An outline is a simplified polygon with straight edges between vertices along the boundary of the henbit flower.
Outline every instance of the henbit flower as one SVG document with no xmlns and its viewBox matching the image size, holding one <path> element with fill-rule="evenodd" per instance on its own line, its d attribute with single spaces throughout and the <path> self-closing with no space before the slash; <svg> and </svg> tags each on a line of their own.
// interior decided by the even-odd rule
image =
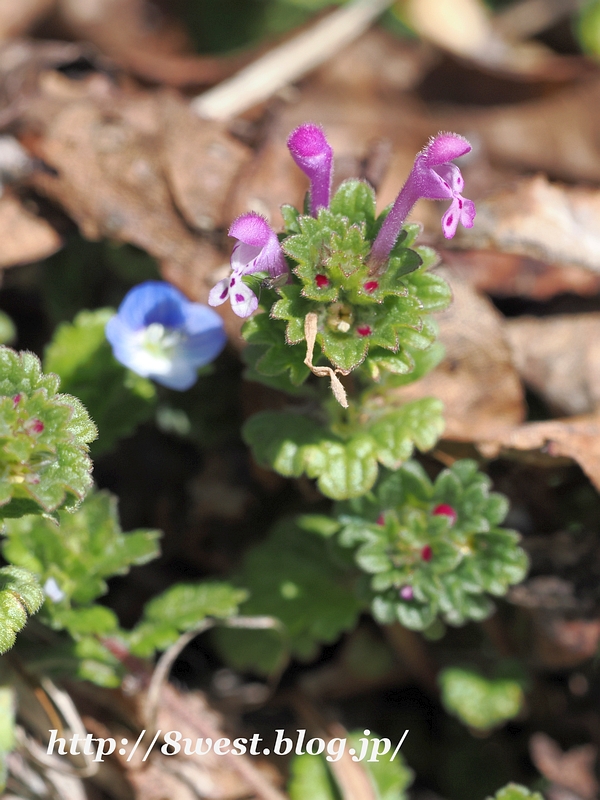
<svg viewBox="0 0 600 800">
<path fill-rule="evenodd" d="M 232 272 L 229 277 L 218 282 L 210 292 L 208 300 L 210 306 L 220 306 L 229 296 L 233 311 L 240 317 L 248 317 L 258 308 L 258 299 L 249 287 L 242 281 L 242 276 L 258 272 L 268 272 L 271 277 L 275 278 L 288 272 L 287 264 L 277 236 L 265 218 L 253 212 L 238 217 L 232 224 L 227 235 L 239 239 L 234 246 L 231 257 Z"/>
<path fill-rule="evenodd" d="M 413 205 L 421 198 L 437 200 L 451 199 L 453 203 L 443 216 L 442 225 L 444 236 L 451 239 L 454 235 L 459 221 L 466 227 L 472 227 L 475 214 L 475 207 L 472 201 L 463 198 L 461 194 L 464 184 L 459 168 L 449 162 L 471 151 L 471 144 L 460 135 L 452 133 L 440 133 L 417 155 L 413 168 L 376 238 L 373 245 L 370 258 L 373 272 L 378 271 L 386 261 L 397 239 L 403 224 Z"/>
<path fill-rule="evenodd" d="M 333 152 L 321 127 L 310 123 L 305 123 L 294 130 L 288 138 L 288 147 L 295 162 L 311 181 L 310 196 L 310 202 L 311 214 L 316 217 L 320 207 L 329 208 L 333 169 Z"/>
<path fill-rule="evenodd" d="M 108 321 L 105 332 L 116 359 L 125 366 L 143 377 L 148 377 L 165 386 L 181 391 L 189 388 L 197 381 L 197 369 L 214 360 L 224 347 L 226 338 L 220 316 L 205 305 L 189 301 L 179 290 L 167 283 L 158 281 L 147 281 L 131 289 L 122 302 L 116 315 Z"/>
</svg>

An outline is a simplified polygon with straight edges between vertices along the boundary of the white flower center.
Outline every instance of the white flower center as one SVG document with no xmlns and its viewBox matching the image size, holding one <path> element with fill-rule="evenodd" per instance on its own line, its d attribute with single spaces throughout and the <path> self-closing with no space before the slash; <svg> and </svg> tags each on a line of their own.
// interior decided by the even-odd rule
<svg viewBox="0 0 600 800">
<path fill-rule="evenodd" d="M 144 368 L 145 374 L 168 374 L 171 370 L 173 358 L 176 350 L 186 338 L 185 331 L 166 327 L 160 323 L 152 323 L 138 333 L 138 359 Z"/>
</svg>

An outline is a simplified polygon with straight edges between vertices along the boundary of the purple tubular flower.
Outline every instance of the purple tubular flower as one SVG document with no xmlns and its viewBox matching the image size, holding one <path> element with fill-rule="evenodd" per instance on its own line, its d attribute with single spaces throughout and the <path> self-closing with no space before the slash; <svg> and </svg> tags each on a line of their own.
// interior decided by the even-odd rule
<svg viewBox="0 0 600 800">
<path fill-rule="evenodd" d="M 119 307 L 117 314 L 107 322 L 105 334 L 112 347 L 115 358 L 122 364 L 143 377 L 148 377 L 165 386 L 181 391 L 189 388 L 197 381 L 197 369 L 214 360 L 224 347 L 226 340 L 222 320 L 216 312 L 204 305 L 189 301 L 179 290 L 167 283 L 158 281 L 147 281 L 130 290 Z"/>
<path fill-rule="evenodd" d="M 376 271 L 385 263 L 397 239 L 404 221 L 414 204 L 421 198 L 437 200 L 451 199 L 452 203 L 442 219 L 442 227 L 445 238 L 454 237 L 459 220 L 465 227 L 472 227 L 475 214 L 475 207 L 472 201 L 463 198 L 461 194 L 464 184 L 459 168 L 449 162 L 471 151 L 471 144 L 460 135 L 452 133 L 440 133 L 417 155 L 413 168 L 375 240 L 371 253 L 371 262 Z"/>
<path fill-rule="evenodd" d="M 232 272 L 229 277 L 218 282 L 210 292 L 208 301 L 211 306 L 221 305 L 229 297 L 233 311 L 240 317 L 248 317 L 258 308 L 258 300 L 252 291 L 242 280 L 242 276 L 258 272 L 268 272 L 272 279 L 289 271 L 277 235 L 266 220 L 258 214 L 252 212 L 239 217 L 232 223 L 228 234 L 238 240 L 234 246 L 231 257 Z"/>
<path fill-rule="evenodd" d="M 311 214 L 316 217 L 319 207 L 329 208 L 332 179 L 333 152 L 321 127 L 310 123 L 305 123 L 293 131 L 288 138 L 288 147 L 295 162 L 311 181 L 310 196 Z"/>
</svg>

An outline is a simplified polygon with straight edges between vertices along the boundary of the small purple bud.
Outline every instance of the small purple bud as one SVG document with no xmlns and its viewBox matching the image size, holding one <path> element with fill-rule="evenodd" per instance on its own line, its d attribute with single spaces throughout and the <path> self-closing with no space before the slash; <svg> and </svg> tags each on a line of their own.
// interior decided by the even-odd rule
<svg viewBox="0 0 600 800">
<path fill-rule="evenodd" d="M 414 592 L 412 586 L 408 585 L 404 585 L 399 592 L 401 598 L 408 601 L 412 600 L 414 596 Z"/>
<path fill-rule="evenodd" d="M 321 127 L 310 123 L 305 123 L 293 131 L 288 138 L 288 147 L 295 162 L 311 181 L 310 196 L 311 212 L 313 216 L 317 216 L 318 209 L 322 207 L 329 208 L 332 178 L 333 152 Z"/>
<path fill-rule="evenodd" d="M 463 198 L 461 194 L 464 184 L 459 168 L 449 161 L 469 152 L 472 148 L 468 141 L 458 134 L 450 133 L 441 133 L 430 140 L 428 144 L 417 156 L 410 174 L 380 230 L 373 245 L 370 258 L 371 274 L 381 272 L 397 239 L 405 219 L 416 202 L 421 198 L 437 200 L 448 199 L 452 201 L 442 220 L 442 230 L 446 238 L 453 238 L 460 220 L 464 227 L 472 227 L 475 214 L 475 207 L 472 201 Z"/>
</svg>

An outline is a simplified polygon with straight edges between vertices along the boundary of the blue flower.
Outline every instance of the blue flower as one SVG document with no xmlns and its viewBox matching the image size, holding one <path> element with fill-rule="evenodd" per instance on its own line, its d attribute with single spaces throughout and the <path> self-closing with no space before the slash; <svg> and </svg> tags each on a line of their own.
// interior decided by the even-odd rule
<svg viewBox="0 0 600 800">
<path fill-rule="evenodd" d="M 214 360 L 224 347 L 226 338 L 220 316 L 207 306 L 189 301 L 179 290 L 165 282 L 147 281 L 130 290 L 121 304 L 116 315 L 109 320 L 106 326 L 106 337 L 112 346 L 114 356 L 119 362 L 139 375 L 150 378 L 167 387 L 182 391 L 191 387 L 196 381 L 198 368 Z"/>
</svg>

